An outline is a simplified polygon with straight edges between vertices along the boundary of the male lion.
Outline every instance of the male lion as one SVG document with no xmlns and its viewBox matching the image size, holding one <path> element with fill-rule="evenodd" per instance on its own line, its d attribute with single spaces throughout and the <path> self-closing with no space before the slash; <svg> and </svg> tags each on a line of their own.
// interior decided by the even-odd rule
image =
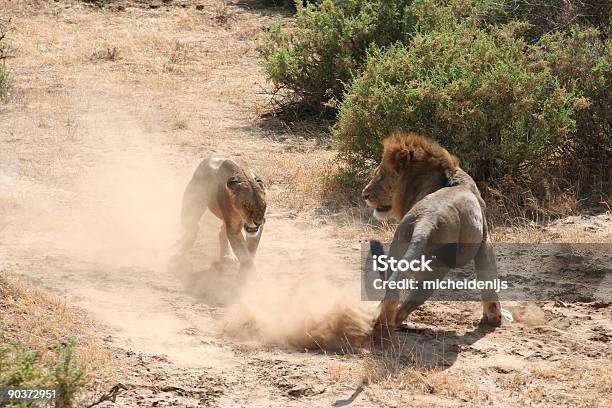
<svg viewBox="0 0 612 408">
<path fill-rule="evenodd" d="M 451 267 L 461 267 L 474 260 L 477 278 L 481 280 L 497 279 L 497 271 L 493 249 L 489 236 L 485 213 L 485 204 L 472 178 L 458 167 L 456 158 L 435 142 L 415 134 L 396 134 L 385 139 L 382 162 L 375 170 L 373 178 L 361 193 L 368 206 L 374 209 L 374 215 L 380 219 L 393 215 L 399 222 L 388 255 L 398 260 L 403 258 L 410 262 L 424 255 L 441 253 L 447 256 L 437 256 L 431 264 L 433 271 L 415 273 L 419 289 L 410 291 L 407 298 L 398 309 L 399 291 L 387 288 L 376 326 L 392 329 L 401 323 L 432 294 L 433 290 L 422 288 L 422 280 L 442 279 Z M 483 302 L 483 316 L 485 321 L 498 326 L 501 322 L 501 310 L 497 295 L 493 290 L 483 290 L 481 294 Z M 398 281 L 404 278 L 399 270 L 390 275 L 389 281 Z M 372 245 L 373 252 L 380 252 L 380 244 Z"/>
<path fill-rule="evenodd" d="M 199 228 L 199 221 L 207 208 L 223 222 L 219 233 L 220 247 L 220 260 L 226 260 L 231 259 L 228 242 L 241 265 L 241 270 L 256 270 L 254 266 L 254 259 L 259 243 L 265 221 L 266 201 L 264 186 L 262 180 L 244 165 L 228 159 L 214 157 L 210 157 L 203 160 L 196 170 L 184 193 L 181 216 L 183 226 L 185 231 L 180 252 L 183 254 L 191 249 L 196 239 Z M 246 236 L 246 242 L 242 234 L 243 228 Z"/>
</svg>

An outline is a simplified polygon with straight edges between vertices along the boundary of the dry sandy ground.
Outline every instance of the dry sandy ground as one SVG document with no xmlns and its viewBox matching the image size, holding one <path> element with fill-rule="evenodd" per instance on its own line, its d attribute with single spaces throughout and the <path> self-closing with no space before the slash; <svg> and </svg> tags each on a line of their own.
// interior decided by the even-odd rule
<svg viewBox="0 0 612 408">
<path fill-rule="evenodd" d="M 99 341 L 111 347 L 123 368 L 116 379 L 127 388 L 119 393 L 115 404 L 106 401 L 99 407 L 172 406 L 369 406 L 376 404 L 395 406 L 518 405 L 605 406 L 611 403 L 612 383 L 611 370 L 612 307 L 606 303 L 565 304 L 549 302 L 514 306 L 517 322 L 493 330 L 477 326 L 480 307 L 477 303 L 431 303 L 415 314 L 399 336 L 399 347 L 387 358 L 346 347 L 343 354 L 281 345 L 308 319 L 345 300 L 358 310 L 358 244 L 338 237 L 337 229 L 315 219 L 302 223 L 301 200 L 308 201 L 307 169 L 329 159 L 330 153 L 290 132 L 259 127 L 257 118 L 269 88 L 254 55 L 255 40 L 261 26 L 283 15 L 246 2 L 235 3 L 209 0 L 168 5 L 120 2 L 105 8 L 74 2 L 0 1 L 0 10 L 12 17 L 9 101 L 0 105 L 0 267 L 27 282 L 50 290 L 82 309 L 98 323 Z M 188 261 L 194 272 L 171 261 L 172 244 L 179 236 L 178 213 L 182 191 L 198 161 L 210 154 L 239 157 L 252 163 L 268 180 L 271 205 L 258 259 L 259 268 L 270 278 L 304 282 L 296 287 L 289 283 L 241 297 L 233 268 L 223 273 L 210 267 L 217 254 L 217 221 L 207 216 L 197 245 Z M 611 242 L 610 214 L 572 220 L 538 232 L 541 236 L 580 236 L 581 241 Z M 248 299 L 264 320 L 257 337 L 231 338 L 224 334 L 229 302 Z"/>
</svg>

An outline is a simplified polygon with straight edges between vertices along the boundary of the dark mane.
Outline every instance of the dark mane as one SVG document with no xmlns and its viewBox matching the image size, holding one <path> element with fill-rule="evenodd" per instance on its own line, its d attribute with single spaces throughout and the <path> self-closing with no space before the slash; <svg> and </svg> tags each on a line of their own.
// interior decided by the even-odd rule
<svg viewBox="0 0 612 408">
<path fill-rule="evenodd" d="M 382 165 L 388 170 L 400 176 L 400 181 L 393 194 L 393 210 L 397 219 L 401 219 L 417 202 L 427 195 L 441 188 L 452 185 L 450 177 L 458 171 L 458 160 L 445 149 L 431 139 L 412 133 L 406 134 L 394 134 L 388 137 L 383 141 L 384 149 Z"/>
<path fill-rule="evenodd" d="M 412 133 L 403 134 L 397 133 L 386 138 L 383 142 L 384 149 L 383 158 L 383 162 L 391 165 L 397 169 L 402 162 L 406 163 L 409 167 L 417 167 L 423 170 L 455 171 L 458 165 L 458 160 L 445 149 L 431 139 Z"/>
</svg>

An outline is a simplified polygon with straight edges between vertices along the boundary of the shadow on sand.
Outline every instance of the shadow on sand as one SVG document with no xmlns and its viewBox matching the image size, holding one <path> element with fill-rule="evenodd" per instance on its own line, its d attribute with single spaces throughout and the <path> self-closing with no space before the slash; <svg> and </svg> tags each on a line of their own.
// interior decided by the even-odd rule
<svg viewBox="0 0 612 408">
<path fill-rule="evenodd" d="M 405 325 L 399 327 L 396 332 L 396 339 L 393 346 L 393 351 L 402 362 L 407 365 L 415 365 L 420 367 L 446 369 L 450 367 L 455 363 L 460 352 L 472 348 L 470 346 L 493 331 L 497 328 L 484 323 L 480 323 L 477 327 L 460 335 L 455 330 L 436 330 L 428 328 L 418 328 Z"/>
<path fill-rule="evenodd" d="M 372 358 L 379 361 L 381 366 L 391 375 L 395 372 L 404 368 L 414 367 L 418 369 L 448 369 L 456 362 L 460 352 L 470 349 L 473 344 L 495 330 L 495 327 L 480 323 L 477 327 L 460 335 L 455 331 L 437 330 L 426 328 L 419 328 L 403 325 L 396 330 L 393 340 L 383 347 L 373 347 L 372 352 Z M 335 401 L 331 406 L 336 407 L 350 406 L 364 389 L 364 384 L 360 383 L 348 398 Z"/>
<path fill-rule="evenodd" d="M 238 264 L 229 264 L 217 262 L 212 264 L 207 268 L 199 270 L 195 270 L 192 262 L 186 256 L 176 255 L 169 260 L 168 267 L 168 271 L 178 279 L 187 293 L 210 306 L 219 307 L 223 307 L 234 302 L 244 283 L 238 272 L 239 268 Z"/>
</svg>

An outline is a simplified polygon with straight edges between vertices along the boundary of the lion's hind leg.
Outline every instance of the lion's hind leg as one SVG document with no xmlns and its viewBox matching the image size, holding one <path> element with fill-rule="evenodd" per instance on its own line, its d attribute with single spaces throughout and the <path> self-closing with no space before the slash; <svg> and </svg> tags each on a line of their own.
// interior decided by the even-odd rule
<svg viewBox="0 0 612 408">
<path fill-rule="evenodd" d="M 187 253 L 193 246 L 197 238 L 199 227 L 199 221 L 206 210 L 208 206 L 209 197 L 200 179 L 193 178 L 188 185 L 185 191 L 183 198 L 181 214 L 181 223 L 184 229 L 184 234 L 180 251 L 181 255 Z"/>
<path fill-rule="evenodd" d="M 413 278 L 416 289 L 410 290 L 408 296 L 399 308 L 396 314 L 395 321 L 395 325 L 400 325 L 409 315 L 426 301 L 433 294 L 434 290 L 431 286 L 425 287 L 424 281 L 431 281 L 440 280 L 444 278 L 450 269 L 450 267 L 441 262 L 434 260 L 431 264 L 431 271 L 418 271 Z"/>
<path fill-rule="evenodd" d="M 475 269 L 477 277 L 479 281 L 490 281 L 498 278 L 496 262 L 492 244 L 488 238 L 481 246 L 474 259 L 475 263 Z M 483 319 L 488 323 L 494 325 L 500 325 L 502 318 L 501 306 L 497 294 L 494 290 L 489 290 L 485 289 L 481 291 L 481 296 L 483 304 Z"/>
<path fill-rule="evenodd" d="M 398 288 L 398 283 L 405 278 L 405 273 L 398 269 L 391 273 L 387 280 L 387 287 L 384 298 L 381 304 L 381 309 L 375 327 L 380 327 L 388 331 L 390 336 L 398 322 L 398 312 L 397 305 L 399 303 L 400 291 Z M 411 241 L 399 239 L 397 230 L 396 235 L 389 251 L 389 256 L 396 259 L 402 258 L 409 262 L 420 258 L 425 252 L 427 245 L 427 239 L 422 239 Z"/>
</svg>

